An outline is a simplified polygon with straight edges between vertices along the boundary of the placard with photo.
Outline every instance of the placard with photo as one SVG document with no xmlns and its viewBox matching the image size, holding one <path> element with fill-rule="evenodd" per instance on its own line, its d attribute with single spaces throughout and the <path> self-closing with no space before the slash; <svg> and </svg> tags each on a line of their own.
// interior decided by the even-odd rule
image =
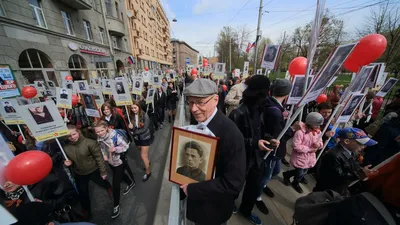
<svg viewBox="0 0 400 225">
<path fill-rule="evenodd" d="M 49 81 L 48 79 L 47 83 L 49 88 L 56 88 L 56 85 L 54 81 Z"/>
<path fill-rule="evenodd" d="M 75 91 L 76 89 L 77 93 L 85 93 L 85 94 L 89 93 L 89 86 L 87 81 L 85 80 L 77 80 L 79 81 L 74 81 Z"/>
<path fill-rule="evenodd" d="M 215 65 L 215 69 L 214 73 L 217 74 L 225 74 L 225 63 L 216 63 Z"/>
<path fill-rule="evenodd" d="M 24 124 L 24 120 L 23 117 L 21 117 L 17 111 L 18 104 L 16 99 L 9 99 L 5 100 L 0 100 L 0 113 L 2 116 L 5 123 L 10 125 L 13 124 Z"/>
<path fill-rule="evenodd" d="M 383 75 L 385 68 L 385 63 L 372 63 L 368 66 L 372 66 L 374 67 L 373 71 L 368 80 L 366 83 L 366 87 L 373 88 L 375 88 L 377 84 L 378 79 Z"/>
<path fill-rule="evenodd" d="M 21 96 L 22 97 L 18 97 L 16 98 L 18 105 L 27 105 L 32 103 L 31 99 L 26 99 L 25 97 Z"/>
<path fill-rule="evenodd" d="M 305 80 L 306 80 L 304 75 L 295 75 L 292 85 L 292 87 L 291 92 L 290 92 L 288 97 L 287 104 L 291 105 L 296 104 L 300 101 L 303 95 L 304 86 L 305 84 Z M 313 75 L 309 75 L 308 80 L 308 88 L 309 86 L 310 88 L 313 77 Z"/>
<path fill-rule="evenodd" d="M 132 105 L 132 101 L 131 94 L 129 91 L 129 88 L 126 80 L 125 79 L 120 81 L 114 80 L 112 84 L 112 92 L 114 100 L 115 101 L 117 106 L 128 105 Z"/>
<path fill-rule="evenodd" d="M 376 96 L 381 97 L 385 97 L 388 92 L 390 92 L 391 89 L 397 84 L 398 80 L 399 79 L 394 78 L 390 78 L 381 88 L 376 95 Z"/>
<path fill-rule="evenodd" d="M 384 72 L 381 76 L 379 76 L 376 83 L 376 87 L 380 87 L 379 88 L 383 86 L 384 85 L 389 73 L 388 72 Z"/>
<path fill-rule="evenodd" d="M 247 78 L 249 74 L 249 62 L 247 61 L 245 62 L 244 63 L 243 74 L 243 78 Z"/>
<path fill-rule="evenodd" d="M 37 141 L 44 141 L 68 135 L 69 133 L 65 123 L 53 101 L 47 101 L 38 103 L 19 106 L 17 108 L 18 113 L 24 118 L 24 122 L 28 127 Z"/>
<path fill-rule="evenodd" d="M 275 69 L 276 62 L 279 54 L 280 46 L 281 45 L 271 45 L 267 44 L 264 49 L 261 65 L 262 68 L 271 69 L 271 70 Z"/>
<path fill-rule="evenodd" d="M 112 94 L 112 86 L 113 80 L 111 79 L 103 79 L 102 82 L 102 90 L 103 94 L 110 95 Z"/>
<path fill-rule="evenodd" d="M 40 92 L 45 93 L 45 92 L 48 88 L 47 83 L 43 80 L 37 80 L 35 81 L 34 82 L 34 83 L 36 87 L 38 92 Z"/>
<path fill-rule="evenodd" d="M 16 96 L 20 96 L 20 91 L 17 85 L 17 83 L 14 77 L 13 71 L 9 65 L 0 65 L 0 98 L 2 99 L 16 97 Z"/>
<path fill-rule="evenodd" d="M 61 108 L 72 109 L 72 90 L 70 89 L 57 87 L 56 92 L 56 97 L 57 107 Z"/>
<path fill-rule="evenodd" d="M 357 74 L 355 78 L 351 83 L 349 87 L 349 95 L 354 93 L 358 93 L 362 92 L 368 81 L 374 69 L 374 66 L 363 66 L 359 72 Z"/>
<path fill-rule="evenodd" d="M 57 95 L 56 91 L 57 91 L 56 87 L 49 87 L 48 90 L 45 91 L 45 95 L 49 97 L 56 97 L 56 93 Z"/>
<path fill-rule="evenodd" d="M 342 45 L 337 47 L 334 51 L 330 58 L 328 58 L 322 69 L 317 76 L 311 86 L 307 91 L 307 92 L 299 103 L 299 105 L 303 105 L 315 100 L 322 92 L 326 87 L 330 80 L 334 77 L 341 67 L 349 55 L 353 50 L 357 43 L 352 43 L 354 44 Z"/>
<path fill-rule="evenodd" d="M 148 88 L 146 99 L 146 104 L 149 104 L 153 102 L 154 97 L 156 90 L 155 88 L 150 88 L 149 90 Z"/>
<path fill-rule="evenodd" d="M 91 84 L 94 88 L 98 89 L 96 88 L 101 88 L 101 78 L 97 77 L 91 77 L 90 80 L 90 86 Z"/>
<path fill-rule="evenodd" d="M 95 97 L 94 99 L 94 95 L 90 94 L 81 94 L 81 96 L 83 100 L 85 111 L 87 115 L 88 116 L 92 117 L 96 117 L 98 118 L 100 117 L 100 113 L 97 107 Z"/>
<path fill-rule="evenodd" d="M 331 87 L 336 80 L 337 80 L 338 76 L 333 76 L 335 77 L 332 77 L 327 86 L 327 87 Z"/>
<path fill-rule="evenodd" d="M 347 123 L 351 118 L 354 113 L 358 108 L 359 104 L 361 103 L 365 96 L 364 94 L 355 94 L 351 96 L 344 106 L 342 112 L 338 115 L 340 115 L 337 120 L 336 123 Z"/>
<path fill-rule="evenodd" d="M 142 72 L 143 82 L 150 82 L 151 76 L 150 72 L 148 71 L 144 71 Z"/>
<path fill-rule="evenodd" d="M 143 86 L 143 78 L 141 77 L 135 77 L 133 80 L 133 84 L 132 93 L 136 95 L 140 95 L 142 94 Z"/>
<path fill-rule="evenodd" d="M 171 152 L 169 180 L 180 185 L 200 182 L 210 180 L 212 179 L 214 174 L 218 142 L 218 138 L 202 134 L 179 128 L 173 127 L 172 143 L 171 148 Z"/>
<path fill-rule="evenodd" d="M 161 75 L 156 75 L 154 74 L 151 79 L 150 85 L 152 85 L 152 87 L 157 88 L 161 87 L 161 83 L 162 77 Z M 167 79 L 168 81 L 168 76 Z"/>
<path fill-rule="evenodd" d="M 99 110 L 104 103 L 104 97 L 101 91 L 97 89 L 93 90 L 92 91 L 93 95 L 97 106 L 98 109 L 99 107 Z"/>
</svg>

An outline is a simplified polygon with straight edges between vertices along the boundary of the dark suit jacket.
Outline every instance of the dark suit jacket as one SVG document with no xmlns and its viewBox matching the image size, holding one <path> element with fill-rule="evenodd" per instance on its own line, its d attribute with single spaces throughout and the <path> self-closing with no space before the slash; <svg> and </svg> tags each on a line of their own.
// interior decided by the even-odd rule
<svg viewBox="0 0 400 225">
<path fill-rule="evenodd" d="M 219 138 L 217 153 L 215 179 L 210 180 L 188 185 L 187 190 L 188 194 L 187 205 L 187 219 L 200 224 L 220 224 L 225 222 L 230 218 L 232 213 L 234 200 L 240 192 L 245 182 L 246 164 L 246 156 L 243 136 L 235 124 L 229 118 L 218 111 L 207 127 L 213 132 L 215 136 Z"/>
<path fill-rule="evenodd" d="M 154 101 L 156 109 L 158 107 L 159 107 L 164 109 L 166 106 L 166 98 L 167 98 L 165 93 L 163 91 L 160 98 L 159 92 L 157 92 L 154 97 Z"/>
</svg>

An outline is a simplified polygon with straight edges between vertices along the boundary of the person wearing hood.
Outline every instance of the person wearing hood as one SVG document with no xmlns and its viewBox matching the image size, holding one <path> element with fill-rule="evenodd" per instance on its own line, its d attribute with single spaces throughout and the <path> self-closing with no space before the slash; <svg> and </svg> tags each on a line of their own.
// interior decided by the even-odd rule
<svg viewBox="0 0 400 225">
<path fill-rule="evenodd" d="M 285 126 L 288 114 L 283 105 L 283 102 L 287 97 L 291 91 L 292 85 L 290 81 L 285 79 L 276 79 L 272 85 L 272 96 L 267 98 L 263 104 L 262 121 L 265 135 L 267 136 L 269 140 L 277 138 Z M 268 212 L 264 202 L 262 201 L 261 196 L 262 190 L 269 197 L 274 197 L 274 193 L 267 187 L 267 184 L 275 173 L 280 170 L 281 159 L 285 158 L 286 152 L 286 141 L 293 135 L 291 129 L 288 130 L 282 139 L 276 151 L 270 154 L 264 165 L 264 174 L 258 191 L 257 202 L 256 204 L 260 211 L 267 214 Z"/>
<path fill-rule="evenodd" d="M 95 132 L 98 137 L 97 140 L 99 143 L 104 157 L 111 167 L 113 174 L 113 193 L 114 205 L 113 212 L 111 218 L 115 218 L 119 216 L 120 210 L 119 204 L 120 196 L 120 185 L 122 179 L 127 185 L 122 195 L 128 194 L 131 189 L 135 186 L 135 181 L 133 177 L 133 174 L 129 167 L 127 167 L 125 157 L 125 153 L 129 147 L 129 142 L 125 134 L 125 138 L 120 132 L 108 127 L 106 121 L 100 120 L 94 124 L 94 128 Z M 130 177 L 123 172 L 127 170 L 131 177 Z"/>
<path fill-rule="evenodd" d="M 264 168 L 263 161 L 264 154 L 268 151 L 272 151 L 272 147 L 267 147 L 272 142 L 276 144 L 276 140 L 268 142 L 264 138 L 264 134 L 260 116 L 261 114 L 261 105 L 266 97 L 268 96 L 270 82 L 268 78 L 264 76 L 255 76 L 248 80 L 248 88 L 243 93 L 243 101 L 237 108 L 233 110 L 229 116 L 230 119 L 235 122 L 244 137 L 246 153 L 246 169 L 247 173 L 246 178 L 246 184 L 243 192 L 242 201 L 239 211 L 253 224 L 263 224 L 257 215 L 251 213 L 252 210 L 257 201 L 259 187 L 262 180 Z"/>
<path fill-rule="evenodd" d="M 89 181 L 93 182 L 107 190 L 109 195 L 112 196 L 112 191 L 111 184 L 106 180 L 107 176 L 107 172 L 103 156 L 101 152 L 99 144 L 97 142 L 82 135 L 80 131 L 74 125 L 68 125 L 69 135 L 67 138 L 69 142 L 64 147 L 65 152 L 69 160 L 64 160 L 64 165 L 71 168 L 75 175 L 75 179 L 81 204 L 85 214 L 90 218 L 91 216 L 91 207 L 89 195 Z"/>
</svg>

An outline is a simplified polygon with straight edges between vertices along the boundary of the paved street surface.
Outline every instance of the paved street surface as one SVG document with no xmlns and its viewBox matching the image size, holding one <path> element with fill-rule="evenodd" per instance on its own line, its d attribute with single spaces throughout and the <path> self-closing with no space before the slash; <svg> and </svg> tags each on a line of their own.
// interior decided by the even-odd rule
<svg viewBox="0 0 400 225">
<path fill-rule="evenodd" d="M 171 127 L 173 126 L 166 121 L 164 128 L 155 132 L 155 139 L 153 143 L 150 147 L 149 158 L 150 156 L 152 175 L 148 181 L 144 183 L 141 179 L 144 173 L 143 166 L 138 149 L 133 143 L 128 151 L 129 163 L 134 173 L 136 185 L 126 196 L 122 195 L 122 191 L 126 186 L 126 184 L 122 183 L 121 188 L 121 201 L 120 205 L 121 209 L 120 216 L 115 219 L 111 219 L 111 215 L 113 207 L 113 201 L 106 191 L 91 182 L 90 188 L 91 190 L 91 198 L 93 214 L 93 222 L 98 225 L 152 225 L 154 218 L 164 170 L 166 161 L 166 157 L 169 150 L 169 145 L 171 134 Z M 108 179 L 112 183 L 111 170 L 109 168 Z"/>
</svg>

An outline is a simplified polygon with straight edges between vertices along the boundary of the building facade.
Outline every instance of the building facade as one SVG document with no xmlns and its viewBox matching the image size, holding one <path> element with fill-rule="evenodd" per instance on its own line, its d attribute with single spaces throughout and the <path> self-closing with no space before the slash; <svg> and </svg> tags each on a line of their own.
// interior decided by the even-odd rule
<svg viewBox="0 0 400 225">
<path fill-rule="evenodd" d="M 159 69 L 169 68 L 172 64 L 172 46 L 170 42 L 170 23 L 165 13 L 159 0 L 126 0 L 129 21 L 131 50 L 137 60 L 137 64 L 138 68 L 142 69 L 146 67 L 150 68 Z"/>
<path fill-rule="evenodd" d="M 131 72 L 132 66 L 129 61 L 131 48 L 129 40 L 128 22 L 125 5 L 125 0 L 27 0 L 1 0 L 0 5 L 0 64 L 10 64 L 19 86 L 38 80 L 51 80 L 60 85 L 64 76 L 71 75 L 76 80 L 88 79 L 97 76 L 107 77 L 111 78 L 118 74 Z"/>
<path fill-rule="evenodd" d="M 172 50 L 173 56 L 173 63 L 174 67 L 182 69 L 186 68 L 186 65 L 189 64 L 193 65 L 197 65 L 198 55 L 200 53 L 185 42 L 177 39 L 172 39 L 171 42 L 173 46 L 173 52 Z"/>
</svg>

